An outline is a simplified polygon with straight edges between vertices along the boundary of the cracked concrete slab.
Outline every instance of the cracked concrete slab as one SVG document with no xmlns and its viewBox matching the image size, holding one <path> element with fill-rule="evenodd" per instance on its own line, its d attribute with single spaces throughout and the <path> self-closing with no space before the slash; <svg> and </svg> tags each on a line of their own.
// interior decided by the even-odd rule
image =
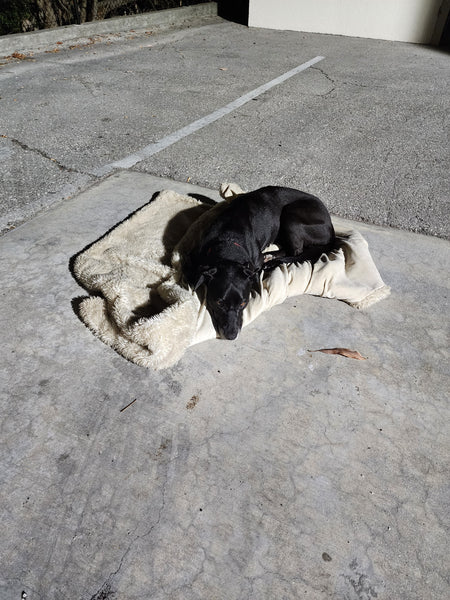
<svg viewBox="0 0 450 600">
<path fill-rule="evenodd" d="M 0 138 L 0 160 L 2 171 L 2 193 L 0 203 L 0 231 L 6 231 L 29 219 L 34 214 L 50 206 L 61 199 L 67 199 L 71 197 L 88 183 L 94 181 L 93 177 L 78 172 L 74 169 L 64 167 L 58 160 L 53 158 L 38 148 L 32 148 L 17 140 Z"/>
<path fill-rule="evenodd" d="M 367 238 L 374 259 L 393 295 L 363 312 L 337 301 L 311 297 L 293 298 L 258 318 L 235 341 L 213 340 L 191 347 L 181 361 L 167 371 L 153 372 L 128 362 L 93 336 L 76 317 L 71 301 L 84 294 L 69 272 L 69 259 L 164 188 L 216 198 L 218 192 L 126 170 L 112 175 L 70 200 L 59 203 L 0 238 L 2 377 L 0 382 L 2 513 L 0 596 L 3 600 L 17 600 L 25 590 L 28 600 L 80 599 L 229 600 L 272 598 L 327 600 L 416 600 L 445 597 L 448 589 L 449 470 L 448 333 L 442 318 L 448 311 L 448 282 L 442 275 L 442 266 L 448 263 L 449 243 L 433 237 L 349 222 Z M 337 345 L 359 350 L 368 360 L 360 361 L 310 351 Z"/>
<path fill-rule="evenodd" d="M 243 600 L 310 598 L 314 600 L 419 600 L 445 597 L 448 589 L 449 471 L 448 390 L 448 283 L 441 268 L 448 263 L 448 241 L 360 222 L 351 224 L 363 233 L 392 296 L 365 312 L 322 298 L 293 298 L 258 318 L 235 342 L 212 340 L 191 348 L 173 369 L 154 373 L 129 363 L 93 337 L 75 316 L 76 298 L 84 294 L 69 272 L 69 259 L 164 188 L 201 193 L 216 199 L 218 183 L 233 180 L 248 189 L 268 183 L 292 185 L 320 195 L 336 215 L 448 237 L 448 57 L 435 48 L 371 40 L 250 29 L 224 22 L 188 30 L 148 35 L 143 32 L 111 44 L 101 42 L 4 62 L 0 69 L 1 228 L 12 229 L 0 238 L 2 377 L 0 381 L 2 512 L 0 595 L 3 600 L 58 600 L 62 599 Z M 130 170 L 100 179 L 91 171 L 132 153 L 319 54 L 326 60 Z M 363 362 L 310 351 L 332 346 L 355 348 L 369 359 Z"/>
<path fill-rule="evenodd" d="M 31 217 L 52 199 L 64 199 L 67 185 L 84 186 L 105 165 L 123 158 L 197 120 L 315 56 L 325 56 L 323 61 L 205 128 L 135 166 L 136 170 L 215 188 L 224 180 L 236 180 L 245 190 L 276 183 L 304 189 L 321 196 L 335 215 L 450 238 L 448 212 L 450 187 L 448 134 L 450 97 L 448 55 L 437 48 L 401 43 L 295 32 L 253 29 L 221 21 L 212 24 L 167 32 L 138 32 L 113 43 L 103 42 L 54 47 L 55 52 L 40 52 L 20 61 L 10 59 L 0 66 L 0 112 L 1 154 L 5 203 L 2 223 L 17 223 L 21 215 Z M 59 190 L 47 177 L 52 164 L 41 171 L 25 148 L 29 148 L 65 168 L 51 173 L 60 178 Z M 7 160 L 8 141 L 17 140 L 16 163 Z"/>
</svg>

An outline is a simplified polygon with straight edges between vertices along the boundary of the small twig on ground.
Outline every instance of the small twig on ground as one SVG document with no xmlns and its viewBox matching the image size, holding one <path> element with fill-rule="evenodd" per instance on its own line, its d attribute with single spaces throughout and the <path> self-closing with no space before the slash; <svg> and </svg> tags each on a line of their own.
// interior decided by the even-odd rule
<svg viewBox="0 0 450 600">
<path fill-rule="evenodd" d="M 132 405 L 137 399 L 136 397 L 135 399 L 134 399 L 128 404 L 122 408 L 121 407 L 120 412 L 122 412 Z"/>
<path fill-rule="evenodd" d="M 308 350 L 308 352 L 320 352 L 328 354 L 337 354 L 341 355 L 345 357 L 352 358 L 358 360 L 367 360 L 367 358 L 362 356 L 359 352 L 355 350 L 351 350 L 344 348 L 331 348 L 329 349 Z"/>
</svg>

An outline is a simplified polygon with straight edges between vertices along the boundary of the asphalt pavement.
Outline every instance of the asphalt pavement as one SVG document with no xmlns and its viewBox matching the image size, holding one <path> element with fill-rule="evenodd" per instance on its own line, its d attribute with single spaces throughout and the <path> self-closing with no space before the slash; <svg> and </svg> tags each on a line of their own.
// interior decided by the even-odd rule
<svg viewBox="0 0 450 600">
<path fill-rule="evenodd" d="M 450 60 L 440 48 L 339 36 L 255 29 L 210 17 L 209 24 L 162 31 L 136 27 L 132 32 L 86 36 L 81 40 L 55 41 L 32 52 L 21 51 L 16 36 L 10 50 L 20 57 L 0 60 L 0 158 L 2 167 L 1 230 L 9 229 L 57 201 L 67 199 L 98 180 L 103 167 L 127 157 L 208 116 L 315 57 L 324 59 L 162 150 L 131 165 L 134 170 L 216 189 L 222 181 L 236 181 L 246 190 L 270 183 L 291 186 L 319 195 L 334 215 L 449 238 L 450 155 L 449 146 Z"/>
<path fill-rule="evenodd" d="M 0 600 L 274 600 L 393 600 L 444 599 L 448 593 L 449 471 L 449 376 L 448 279 L 449 249 L 448 234 L 448 56 L 436 48 L 361 39 L 250 29 L 212 17 L 211 22 L 154 33 L 144 29 L 63 42 L 24 57 L 3 59 L 0 98 L 2 182 L 0 251 L 2 359 L 0 386 L 1 497 Z M 268 183 L 291 185 L 322 196 L 338 222 L 361 232 L 392 295 L 362 312 L 340 301 L 308 296 L 292 298 L 257 318 L 235 341 L 211 340 L 191 347 L 174 367 L 157 372 L 132 364 L 92 335 L 76 316 L 77 298 L 87 295 L 71 276 L 71 258 L 163 189 L 218 198 L 218 184 L 232 180 L 246 190 Z M 366 361 L 314 351 L 337 346 L 360 351 Z"/>
</svg>

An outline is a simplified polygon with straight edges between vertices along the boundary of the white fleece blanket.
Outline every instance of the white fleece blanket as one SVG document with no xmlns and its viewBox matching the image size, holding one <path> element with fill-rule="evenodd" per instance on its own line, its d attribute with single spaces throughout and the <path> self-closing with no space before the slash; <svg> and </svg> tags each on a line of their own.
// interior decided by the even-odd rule
<svg viewBox="0 0 450 600">
<path fill-rule="evenodd" d="M 83 322 L 105 343 L 129 360 L 139 365 L 155 369 L 164 369 L 172 366 L 181 358 L 189 346 L 216 337 L 210 316 L 197 294 L 181 286 L 180 256 L 193 245 L 204 227 L 226 206 L 226 200 L 212 207 L 193 198 L 168 190 L 163 192 L 77 256 L 74 262 L 74 274 L 77 280 L 91 295 L 80 302 L 79 311 Z M 340 249 L 322 257 L 316 264 L 282 265 L 260 280 L 260 290 L 252 293 L 250 301 L 244 312 L 243 326 L 249 325 L 259 314 L 291 296 L 309 294 L 342 300 L 357 308 L 365 308 L 387 296 L 390 290 L 383 282 L 370 254 L 367 243 L 357 231 L 337 231 L 340 241 Z M 238 186 L 225 184 L 221 188 L 222 197 L 228 198 L 243 193 Z"/>
</svg>

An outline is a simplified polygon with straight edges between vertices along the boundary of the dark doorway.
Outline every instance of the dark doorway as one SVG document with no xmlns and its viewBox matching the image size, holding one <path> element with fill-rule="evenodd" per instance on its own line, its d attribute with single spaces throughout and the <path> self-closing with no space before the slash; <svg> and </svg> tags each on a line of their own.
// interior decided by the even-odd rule
<svg viewBox="0 0 450 600">
<path fill-rule="evenodd" d="M 449 47 L 450 45 L 450 11 L 449 13 L 446 20 L 439 44 L 441 46 Z"/>
<path fill-rule="evenodd" d="M 248 25 L 249 5 L 249 0 L 218 0 L 218 15 L 223 18 L 243 25 Z"/>
</svg>

